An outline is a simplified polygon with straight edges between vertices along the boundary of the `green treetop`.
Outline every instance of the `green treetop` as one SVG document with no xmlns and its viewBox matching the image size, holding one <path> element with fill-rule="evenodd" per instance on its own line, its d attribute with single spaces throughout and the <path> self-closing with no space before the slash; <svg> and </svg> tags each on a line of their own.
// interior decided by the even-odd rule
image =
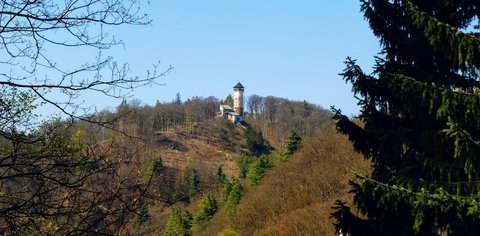
<svg viewBox="0 0 480 236">
<path fill-rule="evenodd" d="M 179 208 L 175 206 L 172 208 L 172 212 L 167 223 L 165 231 L 163 233 L 164 236 L 186 236 L 190 235 L 190 233 L 192 225 L 192 220 L 193 218 L 191 214 L 187 211 L 183 211 L 179 209 Z"/>
<path fill-rule="evenodd" d="M 217 200 L 213 194 L 209 192 L 209 193 L 204 196 L 201 200 L 198 206 L 199 210 L 195 215 L 193 219 L 193 222 L 197 224 L 201 224 L 206 222 L 211 219 L 216 212 L 217 212 L 218 208 Z"/>
<path fill-rule="evenodd" d="M 282 159 L 287 160 L 288 160 L 293 153 L 300 147 L 301 137 L 294 131 L 292 131 L 289 135 L 286 143 L 284 149 L 281 154 Z"/>
<path fill-rule="evenodd" d="M 225 104 L 230 106 L 233 107 L 233 99 L 231 95 L 228 95 L 225 100 L 224 103 Z"/>
<path fill-rule="evenodd" d="M 196 169 L 192 169 L 189 176 L 189 197 L 192 198 L 195 196 L 199 189 L 200 181 L 198 174 Z"/>
<path fill-rule="evenodd" d="M 238 179 L 234 178 L 231 180 L 226 180 L 224 183 L 221 196 L 221 200 L 225 206 L 227 210 L 232 211 L 234 211 L 236 206 L 238 205 L 242 196 L 243 188 L 243 187 Z"/>
<path fill-rule="evenodd" d="M 480 5 L 479 1 L 361 0 L 361 8 L 374 34 L 381 40 L 382 52 L 376 61 L 375 71 L 371 74 L 365 74 L 354 60 L 347 59 L 346 68 L 342 74 L 345 80 L 353 85 L 353 92 L 358 97 L 361 108 L 360 118 L 364 123 L 360 126 L 336 110 L 337 130 L 348 135 L 356 149 L 372 162 L 373 170 L 371 176 L 359 176 L 352 184 L 355 206 L 363 216 L 357 216 L 345 203 L 338 201 L 333 214 L 337 221 L 337 230 L 352 235 L 474 235 L 480 233 L 480 197 L 479 193 L 480 167 L 480 118 L 479 75 L 480 57 L 478 29 L 473 23 L 478 21 Z"/>
</svg>

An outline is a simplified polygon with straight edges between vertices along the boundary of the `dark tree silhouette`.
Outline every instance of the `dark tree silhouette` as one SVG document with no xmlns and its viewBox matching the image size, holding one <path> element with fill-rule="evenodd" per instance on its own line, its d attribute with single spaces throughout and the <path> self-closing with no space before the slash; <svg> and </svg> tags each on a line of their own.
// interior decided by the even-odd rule
<svg viewBox="0 0 480 236">
<path fill-rule="evenodd" d="M 480 162 L 478 156 L 480 152 L 479 88 L 479 48 L 478 19 L 480 15 L 478 1 L 361 0 L 361 8 L 374 33 L 381 40 L 382 54 L 377 60 L 374 73 L 370 75 L 364 73 L 354 60 L 347 59 L 346 68 L 342 74 L 346 81 L 353 83 L 353 92 L 360 98 L 362 126 L 358 124 L 336 110 L 337 128 L 340 132 L 347 134 L 356 149 L 367 159 L 372 161 L 373 169 L 371 176 L 360 176 L 352 183 L 355 206 L 363 216 L 358 216 L 344 202 L 337 202 L 333 216 L 337 219 L 337 230 L 347 235 L 475 235 L 480 232 L 479 215 L 479 198 Z"/>
</svg>

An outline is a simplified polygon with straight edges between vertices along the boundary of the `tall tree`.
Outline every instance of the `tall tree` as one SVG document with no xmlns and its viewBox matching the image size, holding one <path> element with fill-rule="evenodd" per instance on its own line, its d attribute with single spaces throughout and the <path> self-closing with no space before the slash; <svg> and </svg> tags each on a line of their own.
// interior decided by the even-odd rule
<svg viewBox="0 0 480 236">
<path fill-rule="evenodd" d="M 254 95 L 249 96 L 247 102 L 247 106 L 250 113 L 255 116 L 255 117 L 259 115 L 259 114 L 262 109 L 263 101 L 263 97 L 259 96 L 260 95 L 252 94 Z"/>
<path fill-rule="evenodd" d="M 198 174 L 198 172 L 196 169 L 192 169 L 189 173 L 189 197 L 192 198 L 196 195 L 199 189 L 200 181 Z"/>
<path fill-rule="evenodd" d="M 333 215 L 337 220 L 337 230 L 352 235 L 474 235 L 480 233 L 480 199 L 479 195 L 480 165 L 480 117 L 479 74 L 480 58 L 478 26 L 480 3 L 476 1 L 361 0 L 361 8 L 374 33 L 380 40 L 382 51 L 376 62 L 375 71 L 371 74 L 365 74 L 353 59 L 347 59 L 346 68 L 342 74 L 345 80 L 353 84 L 353 93 L 359 97 L 363 125 L 359 125 L 336 110 L 337 129 L 348 135 L 356 150 L 372 161 L 373 169 L 371 176 L 359 176 L 352 184 L 355 206 L 363 216 L 356 216 L 345 203 L 338 201 Z"/>
<path fill-rule="evenodd" d="M 295 131 L 291 131 L 287 139 L 287 141 L 283 150 L 281 153 L 281 156 L 283 160 L 288 160 L 295 151 L 300 147 L 301 138 Z"/>
</svg>

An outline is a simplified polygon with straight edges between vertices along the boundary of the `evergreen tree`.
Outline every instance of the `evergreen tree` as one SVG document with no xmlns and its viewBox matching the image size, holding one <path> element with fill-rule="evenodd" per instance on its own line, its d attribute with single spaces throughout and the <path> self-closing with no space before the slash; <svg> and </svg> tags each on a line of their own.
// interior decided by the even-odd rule
<svg viewBox="0 0 480 236">
<path fill-rule="evenodd" d="M 226 178 L 226 176 L 223 170 L 222 165 L 220 165 L 217 170 L 217 184 L 219 184 L 221 186 L 225 182 Z"/>
<path fill-rule="evenodd" d="M 231 95 L 228 95 L 225 100 L 223 104 L 225 104 L 229 106 L 233 107 L 233 99 Z"/>
<path fill-rule="evenodd" d="M 241 197 L 242 197 L 243 187 L 239 180 L 235 178 L 231 180 L 231 189 L 228 195 L 227 201 L 225 202 L 225 206 L 228 210 L 233 211 L 240 201 Z"/>
<path fill-rule="evenodd" d="M 196 169 L 192 169 L 191 173 L 190 171 L 189 182 L 189 197 L 192 198 L 195 196 L 199 189 L 200 181 L 198 174 Z"/>
<path fill-rule="evenodd" d="M 167 223 L 166 228 L 163 234 L 165 236 L 185 236 L 190 235 L 190 233 L 192 225 L 192 215 L 187 211 L 182 212 L 179 208 L 174 206 L 172 209 L 172 212 Z"/>
<path fill-rule="evenodd" d="M 282 150 L 281 156 L 283 160 L 288 160 L 293 153 L 300 147 L 301 137 L 294 131 L 292 131 L 289 135 L 285 146 L 283 152 Z"/>
<path fill-rule="evenodd" d="M 353 92 L 360 98 L 362 126 L 355 123 L 335 109 L 338 130 L 348 135 L 356 149 L 372 162 L 373 170 L 371 176 L 360 176 L 351 183 L 355 206 L 363 216 L 357 216 L 345 203 L 337 201 L 333 215 L 337 220 L 337 231 L 351 235 L 476 235 L 480 230 L 480 158 L 480 116 L 479 75 L 480 57 L 478 28 L 472 23 L 478 21 L 480 5 L 479 1 L 361 0 L 361 8 L 374 33 L 381 40 L 382 54 L 377 60 L 373 74 L 365 74 L 353 59 L 347 59 L 344 79 L 353 84 Z"/>
<path fill-rule="evenodd" d="M 252 161 L 251 160 L 252 158 L 244 154 L 241 154 L 237 159 L 237 161 L 239 165 L 239 178 L 245 178 L 247 175 L 249 167 Z"/>
<path fill-rule="evenodd" d="M 272 166 L 271 157 L 267 155 L 262 155 L 254 160 L 249 166 L 247 177 L 248 180 L 251 185 L 255 185 L 259 183 L 262 178 L 264 177 L 267 172 Z"/>
<path fill-rule="evenodd" d="M 198 206 L 200 210 L 196 213 L 194 219 L 193 217 L 193 222 L 196 224 L 201 224 L 206 222 L 210 220 L 217 211 L 218 207 L 217 201 L 215 197 L 212 193 L 209 192 L 204 198 L 202 198 Z"/>
<path fill-rule="evenodd" d="M 250 154 L 257 157 L 266 154 L 270 154 L 272 148 L 266 139 L 264 139 L 262 132 L 256 132 L 253 128 L 249 127 L 245 130 L 244 134 L 246 139 L 247 147 L 249 150 Z"/>
<path fill-rule="evenodd" d="M 243 187 L 238 179 L 234 178 L 231 181 L 227 180 L 225 182 L 222 189 L 221 200 L 223 203 L 226 209 L 230 211 L 234 210 L 235 206 L 239 203 L 242 195 Z"/>
<path fill-rule="evenodd" d="M 174 101 L 175 104 L 180 105 L 182 104 L 181 96 L 180 93 L 177 93 L 175 98 Z"/>
<path fill-rule="evenodd" d="M 231 181 L 227 180 L 226 179 L 222 187 L 221 199 L 222 203 L 226 203 L 230 194 L 230 193 L 232 189 L 232 185 Z"/>
<path fill-rule="evenodd" d="M 150 161 L 149 162 L 147 168 L 147 176 L 150 177 L 156 177 L 160 176 L 163 172 L 164 171 L 163 162 L 161 158 L 160 156 L 156 157 Z"/>
</svg>

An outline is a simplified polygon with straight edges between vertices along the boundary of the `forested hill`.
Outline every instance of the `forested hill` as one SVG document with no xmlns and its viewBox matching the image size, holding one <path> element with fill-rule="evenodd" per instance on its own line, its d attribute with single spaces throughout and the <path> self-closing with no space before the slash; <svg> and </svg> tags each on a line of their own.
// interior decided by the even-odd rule
<svg viewBox="0 0 480 236">
<path fill-rule="evenodd" d="M 123 102 L 113 110 L 105 110 L 98 115 L 98 120 L 110 120 L 114 117 L 119 117 L 113 128 L 123 131 L 131 136 L 140 137 L 147 141 L 153 137 L 159 132 L 174 130 L 181 128 L 188 132 L 194 132 L 197 125 L 202 124 L 206 124 L 216 117 L 219 110 L 219 105 L 224 103 L 224 101 L 214 97 L 194 97 L 181 102 L 180 98 L 175 99 L 171 102 L 162 103 L 158 102 L 154 106 L 144 105 L 138 100 L 127 101 Z M 256 130 L 261 131 L 274 147 L 278 148 L 284 144 L 289 132 L 294 131 L 303 137 L 313 136 L 326 123 L 331 124 L 331 117 L 334 115 L 329 111 L 317 105 L 303 101 L 292 101 L 287 99 L 270 96 L 264 97 L 257 95 L 253 95 L 248 98 L 246 104 L 246 114 L 245 118 Z M 100 131 L 96 130 L 91 131 L 97 134 L 94 141 L 100 141 L 105 139 L 108 130 L 104 129 Z M 88 131 L 94 127 L 85 124 L 82 128 Z M 203 130 L 196 130 L 197 133 Z"/>
<path fill-rule="evenodd" d="M 58 120 L 47 122 L 36 132 L 48 132 L 45 139 L 32 143 L 22 143 L 25 149 L 31 150 L 39 162 L 31 163 L 29 155 L 21 160 L 43 176 L 44 186 L 54 190 L 37 197 L 39 192 L 28 186 L 37 186 L 38 178 L 21 180 L 25 188 L 6 185 L 4 189 L 10 194 L 25 197 L 25 202 L 14 202 L 24 213 L 12 219 L 20 224 L 15 226 L 15 231 L 27 235 L 40 228 L 40 234 L 68 234 L 74 232 L 83 232 L 91 234 L 154 235 L 242 235 L 289 232 L 302 234 L 312 232 L 331 233 L 333 229 L 328 217 L 334 198 L 348 199 L 346 188 L 351 168 L 363 170 L 368 169 L 368 164 L 354 161 L 355 154 L 346 139 L 336 133 L 331 119 L 332 113 L 316 105 L 303 101 L 292 101 L 283 98 L 252 96 L 247 103 L 247 113 L 245 118 L 249 125 L 244 129 L 217 115 L 221 101 L 212 97 L 204 98 L 196 97 L 183 101 L 179 99 L 166 103 L 158 103 L 153 106 L 145 105 L 135 100 L 122 103 L 114 109 L 103 111 L 91 118 L 98 121 L 98 125 L 79 120 Z M 41 206 L 52 215 L 37 216 L 37 210 L 34 206 Z M 295 224 L 287 224 L 286 219 L 296 212 L 302 212 L 295 219 Z M 323 216 L 318 224 L 309 224 L 318 214 Z M 61 173 L 50 167 L 54 164 L 63 168 Z M 31 219 L 38 227 L 25 223 L 25 219 Z M 264 208 L 253 207 L 260 201 Z"/>
<path fill-rule="evenodd" d="M 241 201 L 241 196 L 254 189 L 269 170 L 285 162 L 287 157 L 281 155 L 290 135 L 295 132 L 299 138 L 307 140 L 324 129 L 330 129 L 334 126 L 331 119 L 332 113 L 316 105 L 303 101 L 295 101 L 270 96 L 264 97 L 253 95 L 246 102 L 247 112 L 245 118 L 249 125 L 249 129 L 245 131 L 222 117 L 218 117 L 219 106 L 225 102 L 213 97 L 195 97 L 182 102 L 179 98 L 171 102 L 144 105 L 138 100 L 123 102 L 113 110 L 107 110 L 100 113 L 96 119 L 106 120 L 118 117 L 113 127 L 120 132 L 78 121 L 74 126 L 72 135 L 80 135 L 87 143 L 96 144 L 109 156 L 113 156 L 121 163 L 118 167 L 119 174 L 131 178 L 148 178 L 149 171 L 156 165 L 161 167 L 148 188 L 146 197 L 136 211 L 137 215 L 143 211 L 144 217 L 133 216 L 124 230 L 138 233 L 176 235 L 168 232 L 167 222 L 178 211 L 191 213 L 193 218 L 188 222 L 192 225 L 183 231 L 193 233 L 212 232 L 200 227 L 207 226 L 207 220 L 201 222 L 193 220 L 195 213 L 199 211 L 197 205 L 207 193 L 212 193 L 216 197 L 218 208 L 232 212 Z M 225 192 L 225 183 L 241 186 L 233 200 L 222 199 L 222 192 Z M 260 157 L 254 157 L 259 154 L 265 154 Z"/>
</svg>

